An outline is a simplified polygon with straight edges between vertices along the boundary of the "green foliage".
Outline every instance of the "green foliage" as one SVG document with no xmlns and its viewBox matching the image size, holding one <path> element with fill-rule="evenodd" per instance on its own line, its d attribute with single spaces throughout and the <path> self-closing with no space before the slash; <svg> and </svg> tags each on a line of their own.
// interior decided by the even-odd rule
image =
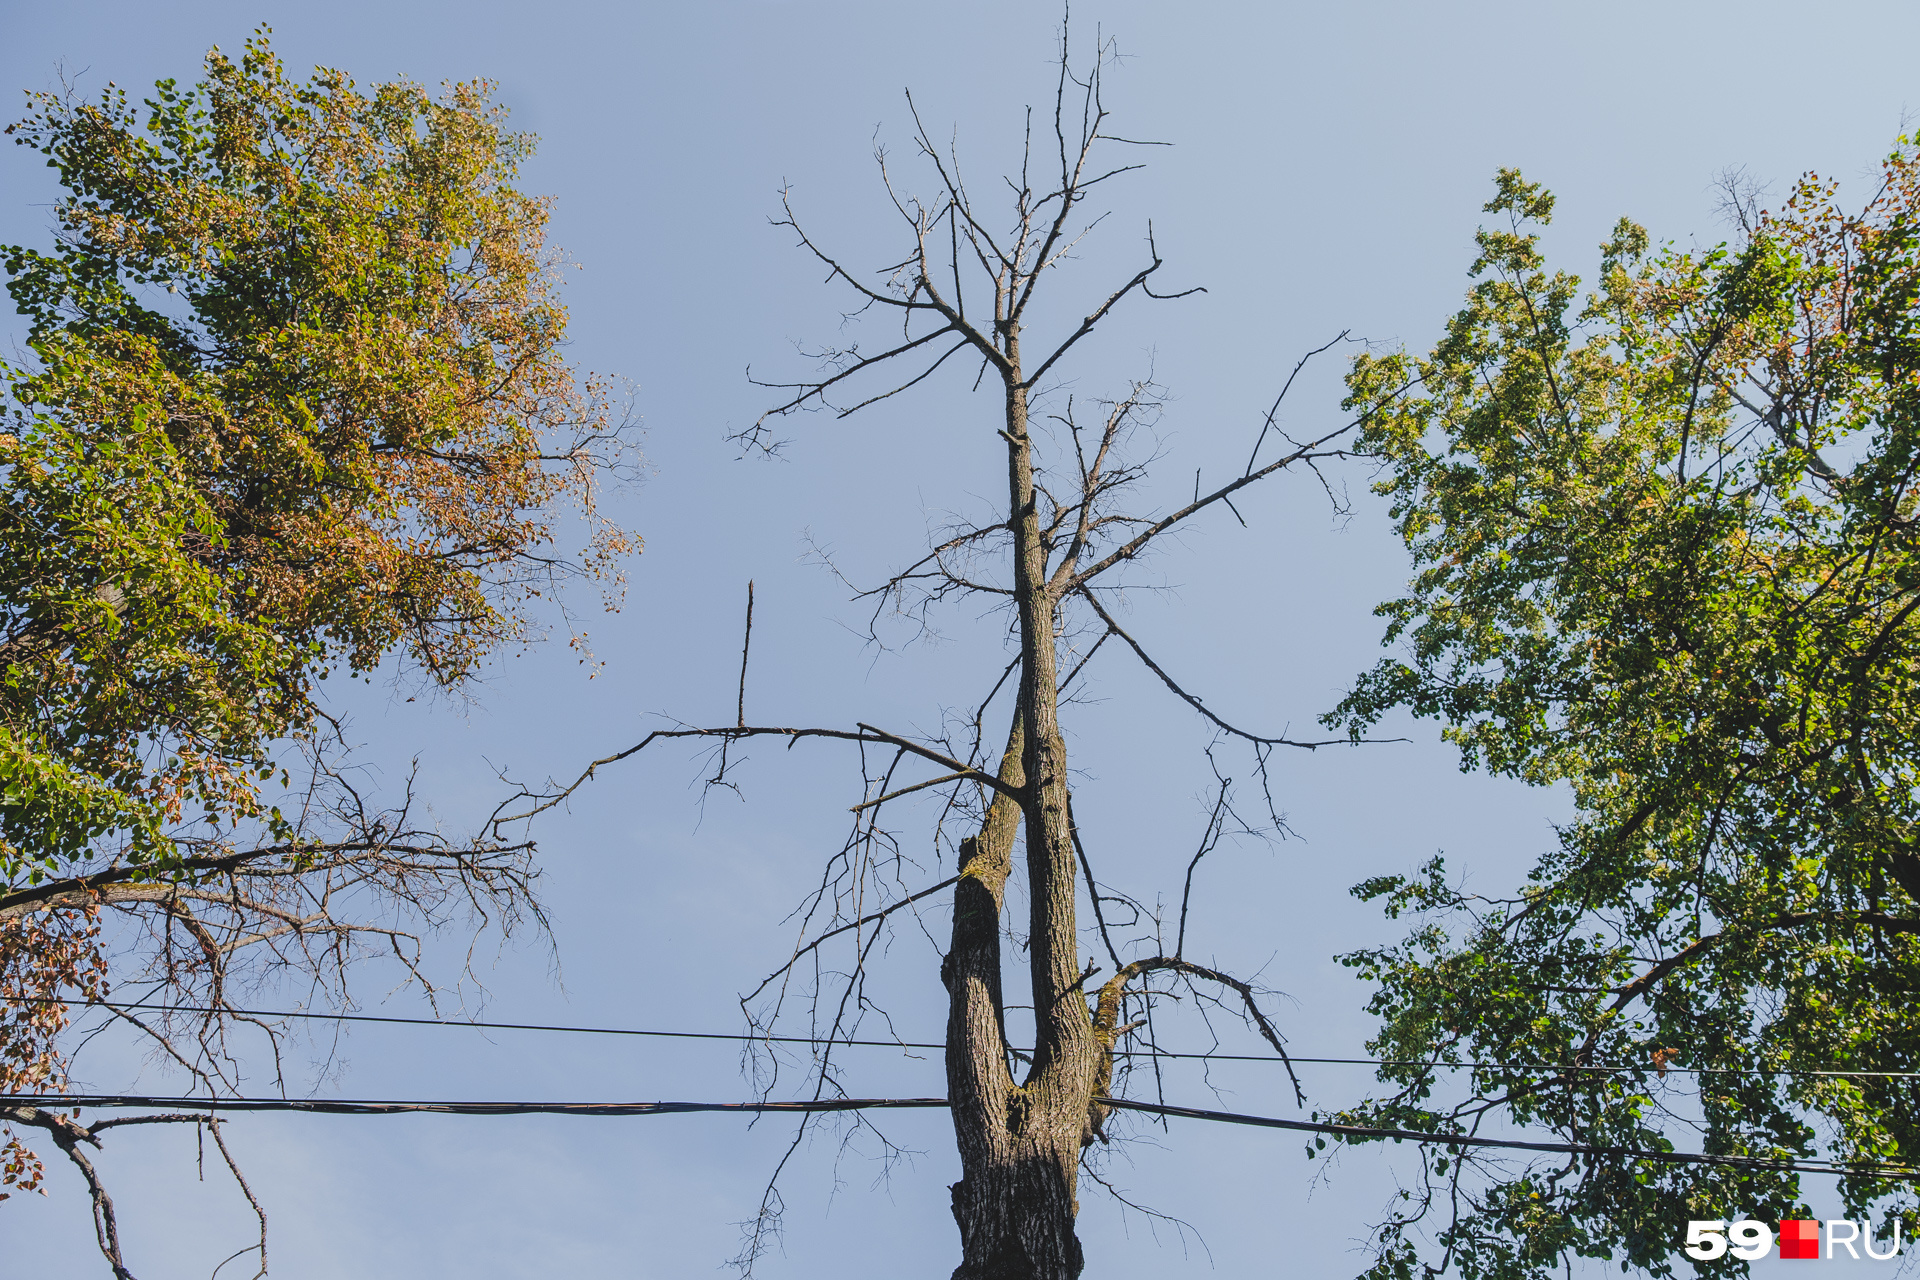
<svg viewBox="0 0 1920 1280">
<path fill-rule="evenodd" d="M 1420 922 L 1403 944 L 1344 957 L 1375 984 L 1381 1056 L 1418 1062 L 1497 1062 L 1515 1067 L 1390 1067 L 1394 1094 L 1351 1113 L 1367 1122 L 1458 1131 L 1500 1117 L 1596 1146 L 1693 1149 L 1768 1157 L 1920 1162 L 1920 1132 L 1904 1080 L 1791 1073 L 1920 1071 L 1914 997 L 1920 983 L 1920 562 L 1913 521 L 1920 457 L 1920 160 L 1903 139 L 1868 207 L 1849 214 L 1810 176 L 1777 214 L 1746 213 L 1740 240 L 1703 253 L 1651 252 L 1645 231 L 1623 220 L 1604 250 L 1598 289 L 1547 268 L 1534 227 L 1551 216 L 1551 197 L 1510 170 L 1500 173 L 1468 300 L 1430 356 L 1362 356 L 1348 383 L 1418 574 L 1407 596 L 1380 608 L 1402 656 L 1377 665 L 1328 719 L 1357 733 L 1397 707 L 1441 721 L 1467 767 L 1572 790 L 1577 814 L 1513 898 L 1485 899 L 1455 889 L 1437 859 L 1417 879 L 1385 878 L 1355 889 Z M 1546 1275 L 1571 1253 L 1669 1273 L 1688 1218 L 1789 1217 L 1799 1192 L 1793 1175 L 1579 1157 L 1516 1172 L 1458 1158 L 1381 1229 L 1380 1277 L 1433 1266 L 1480 1278 Z M 1862 1170 L 1841 1180 L 1848 1210 L 1914 1225 L 1915 1199 L 1902 1185 Z M 1539 1069 L 1539 1064 L 1626 1066 L 1622 1072 Z"/>
<path fill-rule="evenodd" d="M 299 668 L 305 656 L 268 627 L 228 609 L 220 576 L 186 549 L 213 543 L 218 530 L 150 414 L 136 412 L 117 436 L 98 438 L 45 414 L 18 414 L 15 433 L 0 438 L 6 483 L 0 487 L 0 594 L 9 608 L 8 663 L 0 682 L 0 870 L 10 884 L 26 871 L 32 879 L 84 859 L 103 835 L 124 835 L 137 859 L 165 851 L 164 828 L 189 798 L 219 812 L 236 802 L 230 771 L 195 766 L 200 759 L 253 763 L 269 737 L 292 724 L 299 710 L 270 678 Z M 156 765 L 151 750 L 165 733 L 172 756 Z"/>
<path fill-rule="evenodd" d="M 259 796 L 275 745 L 315 723 L 315 682 L 337 666 L 364 673 L 397 651 L 443 686 L 461 682 L 490 649 L 526 636 L 530 603 L 568 576 L 617 577 L 614 560 L 636 543 L 593 512 L 593 479 L 619 444 L 597 384 L 579 387 L 559 351 L 567 315 L 554 296 L 553 257 L 543 244 L 546 204 L 512 186 L 532 141 L 508 132 L 485 84 L 451 85 L 441 99 L 405 82 L 361 92 L 341 73 L 320 69 L 307 84 L 291 81 L 261 35 L 238 62 L 212 51 L 204 83 L 185 90 L 166 80 L 138 107 L 112 85 L 93 103 L 36 95 L 32 114 L 6 131 L 44 155 L 65 188 L 53 246 L 4 248 L 10 293 L 29 324 L 30 366 L 0 368 L 10 406 L 0 443 L 0 866 L 5 886 L 110 860 L 165 861 L 184 822 L 218 833 L 253 819 L 275 840 L 287 835 Z M 582 508 L 591 541 L 578 558 L 552 549 L 559 506 Z"/>
<path fill-rule="evenodd" d="M 291 82 L 261 35 L 236 63 L 214 50 L 198 87 L 162 82 L 140 108 L 112 86 L 93 104 L 40 95 L 9 133 L 44 155 L 64 186 L 52 248 L 1 248 L 13 299 L 29 323 L 27 360 L 0 373 L 0 1093 L 64 1088 L 65 997 L 103 999 L 109 977 L 99 907 L 146 919 L 114 958 L 187 1004 L 222 1008 L 235 954 L 257 945 L 341 999 L 358 936 L 382 937 L 411 977 L 423 980 L 403 926 L 342 922 L 332 911 L 356 899 L 384 920 L 438 923 L 457 901 L 507 928 L 532 906 L 529 845 L 457 844 L 407 822 L 411 793 L 394 808 L 368 807 L 317 748 L 318 682 L 339 668 L 363 675 L 395 653 L 442 686 L 458 685 L 492 648 L 527 637 L 533 603 L 573 577 L 605 578 L 612 607 L 618 557 L 638 543 L 594 512 L 595 478 L 618 463 L 621 440 L 597 383 L 577 384 L 559 349 L 566 325 L 544 236 L 546 205 L 512 186 L 531 140 L 508 132 L 485 84 L 451 85 L 440 99 L 404 82 L 361 93 L 338 71 Z M 173 1041 L 165 1024 L 144 1028 L 203 1087 L 234 1084 L 221 1016 L 201 1021 L 195 1046 Z M 280 753 L 302 739 L 314 777 L 289 819 L 262 796 Z M 0 1126 L 0 1187 L 38 1185 L 38 1158 Z M 551 545 L 567 504 L 584 517 L 588 546 L 573 556 Z M 96 1199 L 103 1251 L 122 1275 L 109 1206 Z"/>
</svg>

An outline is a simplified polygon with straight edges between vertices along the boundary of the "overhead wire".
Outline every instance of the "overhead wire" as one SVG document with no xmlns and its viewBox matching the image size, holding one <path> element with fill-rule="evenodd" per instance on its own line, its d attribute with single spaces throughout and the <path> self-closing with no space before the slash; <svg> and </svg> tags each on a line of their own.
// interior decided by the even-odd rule
<svg viewBox="0 0 1920 1280">
<path fill-rule="evenodd" d="M 82 1094 L 0 1095 L 0 1109 L 17 1106 L 50 1110 L 171 1107 L 187 1112 L 294 1112 L 347 1115 L 386 1115 L 416 1113 L 485 1116 L 526 1115 L 629 1116 L 708 1112 L 767 1113 L 790 1112 L 829 1112 L 872 1109 L 945 1108 L 945 1098 L 867 1099 L 858 1098 L 736 1103 L 676 1102 L 672 1101 L 607 1103 L 581 1102 L 364 1100 Z"/>
<path fill-rule="evenodd" d="M 1296 1120 L 1099 1097 L 1097 1101 L 1118 1109 L 1215 1122 L 1328 1134 L 1353 1139 L 1411 1141 L 1436 1145 L 1586 1155 L 1664 1163 L 1725 1166 L 1770 1171 L 1840 1174 L 1867 1173 L 1897 1181 L 1920 1181 L 1920 1166 L 1880 1162 L 1810 1161 L 1708 1153 L 1696 1153 L 1483 1137 L 1474 1135 Z"/>
<path fill-rule="evenodd" d="M 414 1018 L 386 1015 L 335 1013 L 298 1010 L 272 1010 L 134 1002 L 91 1001 L 56 997 L 19 997 L 13 1003 L 52 1003 L 82 1008 L 95 1007 L 136 1012 L 234 1016 L 254 1018 L 383 1024 L 598 1035 L 822 1045 L 943 1050 L 944 1044 L 878 1040 L 841 1039 L 744 1033 L 722 1033 L 453 1019 Z"/>
<path fill-rule="evenodd" d="M 188 1115 L 217 1112 L 293 1112 L 348 1115 L 442 1114 L 471 1116 L 566 1115 L 596 1117 L 633 1117 L 687 1113 L 815 1113 L 878 1109 L 935 1109 L 949 1106 L 945 1098 L 852 1098 L 736 1103 L 680 1102 L 569 1102 L 368 1100 L 51 1094 L 47 1095 L 0 1095 L 0 1112 L 8 1108 L 38 1108 L 50 1111 L 173 1107 Z M 1357 1141 L 1395 1140 L 1457 1148 L 1533 1151 L 1674 1164 L 1720 1166 L 1764 1171 L 1840 1175 L 1871 1175 L 1894 1181 L 1920 1181 L 1920 1167 L 1884 1162 L 1847 1162 L 1653 1150 L 1575 1143 L 1547 1142 L 1281 1118 L 1096 1096 L 1091 1101 L 1109 1108 L 1168 1117 L 1329 1135 Z"/>
<path fill-rule="evenodd" d="M 49 1109 L 182 1107 L 190 1112 L 238 1111 L 362 1115 L 421 1113 L 486 1116 L 550 1114 L 613 1117 L 684 1113 L 814 1113 L 874 1109 L 945 1108 L 945 1098 L 851 1098 L 737 1103 L 348 1100 L 217 1097 L 175 1097 L 123 1094 L 0 1095 L 0 1107 L 35 1107 Z M 1868 1173 L 1898 1181 L 1920 1181 L 1920 1169 L 1904 1165 L 1795 1160 L 1556 1143 L 1279 1118 L 1097 1096 L 1093 1101 L 1117 1110 L 1336 1136 L 1353 1140 L 1395 1140 L 1437 1145 L 1578 1154 L 1681 1164 L 1701 1164 L 1817 1174 Z M 681 1031 L 274 1010 L 25 997 L 11 1003 L 39 1002 L 126 1010 L 541 1032 L 942 1050 L 941 1043 Z M 1656 1067 L 1547 1064 L 1452 1063 L 1364 1058 L 1294 1058 L 1294 1063 L 1597 1072 L 1648 1071 Z M 1667 1065 L 1670 1072 L 1913 1078 L 1920 1073 L 1783 1069 L 1685 1068 Z M 1116 1049 L 1119 1055 L 1212 1060 L 1278 1062 L 1274 1056 Z"/>
<path fill-rule="evenodd" d="M 57 997 L 21 996 L 0 1003 L 53 1003 L 79 1008 L 97 1007 L 132 1012 L 178 1013 L 259 1018 L 616 1036 L 822 1046 L 869 1047 L 945 1051 L 945 1043 L 779 1035 L 748 1032 L 726 1033 L 454 1019 L 413 1018 L 400 1016 L 83 1000 Z M 1485 1070 L 1549 1073 L 1641 1073 L 1738 1076 L 1920 1079 L 1920 1071 L 1869 1071 L 1787 1067 L 1777 1068 L 1689 1067 L 1673 1064 L 1568 1064 L 1345 1057 L 1306 1057 L 1289 1054 L 1287 1058 L 1295 1064 L 1429 1067 L 1446 1070 Z M 1114 1056 L 1221 1062 L 1279 1063 L 1281 1059 L 1273 1055 L 1173 1051 L 1157 1049 L 1115 1049 Z"/>
</svg>

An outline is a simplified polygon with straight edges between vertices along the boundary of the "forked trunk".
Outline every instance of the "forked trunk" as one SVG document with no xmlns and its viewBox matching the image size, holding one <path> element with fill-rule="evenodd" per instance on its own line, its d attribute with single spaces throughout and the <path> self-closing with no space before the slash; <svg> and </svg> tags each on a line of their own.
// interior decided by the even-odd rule
<svg viewBox="0 0 1920 1280">
<path fill-rule="evenodd" d="M 1075 916 L 1076 867 L 1068 816 L 1065 750 L 1058 723 L 1053 600 L 1047 584 L 1047 552 L 1036 509 L 1024 387 L 1020 383 L 1017 327 L 1008 326 L 1006 438 L 1009 450 L 1010 521 L 1015 543 L 1015 596 L 1021 624 L 1022 668 L 1019 704 L 998 776 L 1024 793 L 1020 803 L 997 791 L 978 835 L 962 844 L 961 880 L 956 888 L 953 945 L 942 969 L 950 997 L 947 1058 L 950 1104 L 964 1176 L 950 1189 L 964 1254 L 952 1280 L 1076 1280 L 1084 1259 L 1075 1231 L 1078 1160 L 1090 1129 L 1089 1108 L 1099 1064 L 1104 1061 L 1081 989 Z M 1033 1059 L 1024 1083 L 1016 1083 L 1009 1066 L 1001 989 L 1001 915 L 1016 833 L 1024 827 L 1030 901 L 1029 958 L 1035 1033 Z"/>
<path fill-rule="evenodd" d="M 964 1258 L 953 1280 L 1069 1280 L 1082 1270 L 1082 1254 L 1075 1233 L 1075 1174 L 1085 1120 L 1084 1106 L 1057 1119 L 1032 1106 L 1029 1092 L 1016 1084 L 1008 1066 L 1000 983 L 1000 921 L 1015 836 L 1020 824 L 1019 806 L 998 793 L 979 835 L 962 843 L 962 877 L 956 889 L 953 945 L 941 972 L 950 994 L 947 1060 L 949 1095 L 964 1177 L 951 1188 L 954 1215 L 961 1234 Z M 998 776 L 1016 786 L 1024 786 L 1025 716 L 1016 716 Z"/>
</svg>

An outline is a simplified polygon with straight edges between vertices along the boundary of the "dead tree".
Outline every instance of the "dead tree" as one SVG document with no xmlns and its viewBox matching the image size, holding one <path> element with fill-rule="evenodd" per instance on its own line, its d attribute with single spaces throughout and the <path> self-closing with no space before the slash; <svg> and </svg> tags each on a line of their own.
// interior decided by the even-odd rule
<svg viewBox="0 0 1920 1280">
<path fill-rule="evenodd" d="M 1341 456 L 1347 424 L 1295 441 L 1278 430 L 1279 399 L 1259 423 L 1249 462 L 1230 482 L 1159 515 L 1128 514 L 1118 503 L 1147 473 L 1129 445 L 1161 409 L 1156 386 L 1139 380 L 1085 421 L 1081 404 L 1042 393 L 1084 341 L 1123 303 L 1186 297 L 1201 290 L 1155 291 L 1162 264 L 1149 226 L 1146 261 L 1065 332 L 1036 341 L 1027 326 L 1035 295 L 1091 228 L 1084 206 L 1102 185 L 1140 165 L 1105 162 L 1110 149 L 1142 145 L 1111 134 L 1100 81 L 1107 48 L 1083 76 L 1070 65 L 1064 31 L 1044 164 L 1036 156 L 1033 119 L 1004 222 L 972 199 L 953 151 L 939 149 L 914 110 L 915 142 L 937 194 L 920 200 L 898 187 L 884 151 L 876 152 L 881 179 L 907 239 L 905 256 L 869 279 L 802 226 L 787 195 L 778 221 L 864 311 L 898 319 L 897 335 L 883 351 L 827 350 L 819 376 L 777 386 L 785 397 L 737 438 L 746 450 L 777 449 L 776 425 L 791 414 L 822 409 L 843 418 L 921 386 L 952 361 L 1003 390 L 1001 412 L 980 427 L 980 442 L 1005 452 L 1006 502 L 991 520 L 953 530 L 923 557 L 867 592 L 876 614 L 983 595 L 1008 609 L 1015 652 L 1004 676 L 967 725 L 944 740 L 920 740 L 874 726 L 774 727 L 747 723 L 742 669 L 741 713 L 735 725 L 669 728 L 501 811 L 502 822 L 527 818 L 561 801 L 603 768 L 660 742 L 710 742 L 719 761 L 712 783 L 726 782 L 732 750 L 753 739 L 840 741 L 859 746 L 865 788 L 850 837 L 801 913 L 803 933 L 791 957 L 742 1001 L 751 1025 L 767 1029 L 800 988 L 826 1041 L 846 1038 L 866 1007 L 865 973 L 893 913 L 951 889 L 952 934 L 939 970 L 949 998 L 945 1045 L 948 1097 L 964 1176 L 950 1189 L 963 1252 L 954 1280 L 1071 1280 L 1083 1267 L 1075 1225 L 1083 1151 L 1102 1141 L 1122 1043 L 1146 1034 L 1156 982 L 1182 984 L 1232 1007 L 1278 1056 L 1283 1042 L 1250 982 L 1185 959 L 1186 894 L 1173 938 L 1130 905 L 1146 936 L 1123 941 L 1105 918 L 1102 904 L 1132 902 L 1097 882 L 1075 824 L 1060 717 L 1063 693 L 1105 640 L 1116 637 L 1224 737 L 1250 749 L 1261 789 L 1270 751 L 1332 744 L 1248 733 L 1208 710 L 1121 628 L 1111 604 L 1125 571 L 1166 534 L 1266 479 Z M 906 884 L 897 842 L 879 820 L 885 806 L 926 791 L 941 796 L 940 834 L 966 826 L 952 851 L 958 874 L 927 887 Z M 1036 1039 L 1030 1049 L 1009 1044 L 1003 999 L 1008 884 L 1021 872 L 1031 909 L 1024 931 Z M 1228 831 L 1278 825 L 1275 809 L 1258 824 L 1240 822 L 1225 776 L 1196 861 Z M 739 1262 L 750 1266 L 777 1222 L 778 1194 L 771 1188 Z M 810 1064 L 815 1096 L 840 1091 L 831 1042 Z M 1004 736 L 982 742 L 989 702 L 1012 681 Z M 1097 966 L 1080 958 L 1093 933 L 1106 950 L 1112 976 L 1090 992 Z M 853 963 L 838 971 L 819 964 L 826 943 L 852 942 Z M 1091 932 L 1079 920 L 1083 892 L 1097 915 Z"/>
</svg>

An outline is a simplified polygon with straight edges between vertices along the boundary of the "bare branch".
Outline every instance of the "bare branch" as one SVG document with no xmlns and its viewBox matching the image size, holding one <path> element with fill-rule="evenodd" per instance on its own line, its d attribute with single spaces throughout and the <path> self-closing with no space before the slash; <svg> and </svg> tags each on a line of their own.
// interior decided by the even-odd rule
<svg viewBox="0 0 1920 1280">
<path fill-rule="evenodd" d="M 1325 450 L 1321 447 L 1358 427 L 1358 421 L 1346 424 L 1296 448 L 1293 452 L 1257 470 L 1244 475 L 1217 490 L 1186 505 L 1159 520 L 1102 559 L 1075 576 L 1074 585 L 1084 584 L 1117 565 L 1134 559 L 1150 542 L 1168 529 L 1245 487 L 1304 460 L 1349 456 L 1345 450 Z"/>
<path fill-rule="evenodd" d="M 1157 956 L 1130 962 L 1103 985 L 1096 1001 L 1095 1025 L 1105 1033 L 1109 1047 L 1117 1031 L 1116 1026 L 1122 1000 L 1131 982 L 1137 978 L 1156 971 L 1170 971 L 1189 978 L 1197 978 L 1226 986 L 1241 996 L 1247 1018 L 1275 1051 L 1286 1068 L 1296 1094 L 1297 1105 L 1304 1106 L 1304 1093 L 1281 1036 L 1259 1006 L 1252 986 L 1227 974 L 1174 957 Z"/>
<path fill-rule="evenodd" d="M 257 1244 L 238 1251 L 222 1262 L 214 1271 L 214 1277 L 218 1276 L 219 1270 L 235 1259 L 257 1250 L 260 1264 L 250 1280 L 258 1280 L 268 1273 L 267 1239 L 268 1221 L 264 1209 L 246 1180 L 238 1164 L 224 1140 L 223 1122 L 209 1117 L 207 1123 L 223 1160 L 255 1214 L 259 1228 Z"/>
<path fill-rule="evenodd" d="M 862 811 L 878 807 L 894 799 L 922 790 L 953 782 L 967 780 L 966 775 L 962 773 L 950 773 L 894 790 L 874 799 L 862 802 L 850 808 L 850 812 L 858 813 Z"/>
<path fill-rule="evenodd" d="M 854 731 L 819 728 L 757 727 L 686 728 L 654 731 L 636 745 L 593 762 L 571 783 L 555 791 L 536 793 L 523 790 L 498 806 L 488 825 L 495 831 L 508 824 L 525 821 L 560 804 L 596 775 L 597 769 L 626 759 L 660 740 L 691 738 L 708 738 L 726 741 L 769 736 L 786 738 L 792 743 L 809 737 L 854 742 L 883 742 L 948 768 L 960 776 L 1007 792 L 1018 801 L 1023 797 L 993 775 L 971 767 L 947 755 L 908 739 L 862 724 Z M 516 812 L 502 812 L 520 801 L 533 801 L 532 807 Z"/>
<path fill-rule="evenodd" d="M 1251 475 L 1261 447 L 1267 435 L 1276 428 L 1276 420 L 1280 408 L 1298 375 L 1312 359 L 1347 339 L 1351 332 L 1350 328 L 1341 332 L 1322 346 L 1309 351 L 1300 358 L 1286 380 L 1272 405 L 1265 416 L 1261 430 L 1251 451 L 1245 474 Z"/>
<path fill-rule="evenodd" d="M 828 931 L 796 951 L 786 964 L 769 975 L 751 992 L 742 998 L 743 1002 L 751 1001 L 769 985 L 787 972 L 804 956 L 809 954 L 834 937 L 884 919 L 899 910 L 956 884 L 960 877 L 955 875 L 879 910 Z"/>
<path fill-rule="evenodd" d="M 811 401 L 824 400 L 825 393 L 834 386 L 863 372 L 867 369 L 913 351 L 955 330 L 955 326 L 949 325 L 873 356 L 854 357 L 849 365 L 823 380 L 791 383 L 768 383 L 748 378 L 754 385 L 778 389 L 797 390 L 799 394 L 762 414 L 748 430 L 739 434 L 735 439 L 746 439 L 762 429 L 767 419 L 787 415 L 803 408 Z"/>
<path fill-rule="evenodd" d="M 1144 664 L 1173 692 L 1224 732 L 1259 745 L 1282 745 L 1313 750 L 1322 746 L 1349 745 L 1356 741 L 1349 737 L 1325 740 L 1301 741 L 1278 737 L 1263 737 L 1240 729 L 1224 720 L 1206 707 L 1202 700 L 1181 688 L 1117 622 L 1097 599 L 1091 588 L 1081 585 L 1077 590 L 1106 625 L 1110 634 L 1118 636 L 1129 645 Z M 1401 739 L 1384 741 L 1406 741 Z"/>
<path fill-rule="evenodd" d="M 1081 321 L 1080 325 L 1047 356 L 1023 384 L 1030 388 L 1038 384 L 1055 363 L 1098 325 L 1125 296 L 1137 288 L 1144 289 L 1150 296 L 1171 301 L 1206 289 L 1199 287 L 1168 295 L 1152 295 L 1146 281 L 1163 265 L 1154 243 L 1152 229 L 1149 223 L 1148 236 L 1151 262 L 1124 285 L 1113 293 Z"/>
<path fill-rule="evenodd" d="M 754 583 L 750 578 L 747 588 L 747 600 L 745 622 L 743 634 L 742 656 L 739 683 L 737 722 L 738 727 L 745 727 L 746 721 L 744 713 L 746 682 L 753 616 L 754 598 Z"/>
<path fill-rule="evenodd" d="M 1194 875 L 1200 861 L 1217 846 L 1222 833 L 1224 819 L 1228 810 L 1231 779 L 1221 778 L 1219 784 L 1218 793 L 1205 832 L 1198 848 L 1188 865 L 1181 900 L 1175 950 L 1175 957 L 1184 955 L 1184 943 Z"/>
<path fill-rule="evenodd" d="M 115 1280 L 136 1280 L 124 1263 L 113 1202 L 91 1161 L 80 1148 L 81 1142 L 99 1148 L 100 1141 L 93 1132 L 76 1121 L 44 1109 L 30 1106 L 0 1107 L 0 1119 L 48 1131 L 54 1142 L 81 1174 L 87 1186 L 92 1202 L 97 1244 L 112 1269 Z"/>
</svg>

